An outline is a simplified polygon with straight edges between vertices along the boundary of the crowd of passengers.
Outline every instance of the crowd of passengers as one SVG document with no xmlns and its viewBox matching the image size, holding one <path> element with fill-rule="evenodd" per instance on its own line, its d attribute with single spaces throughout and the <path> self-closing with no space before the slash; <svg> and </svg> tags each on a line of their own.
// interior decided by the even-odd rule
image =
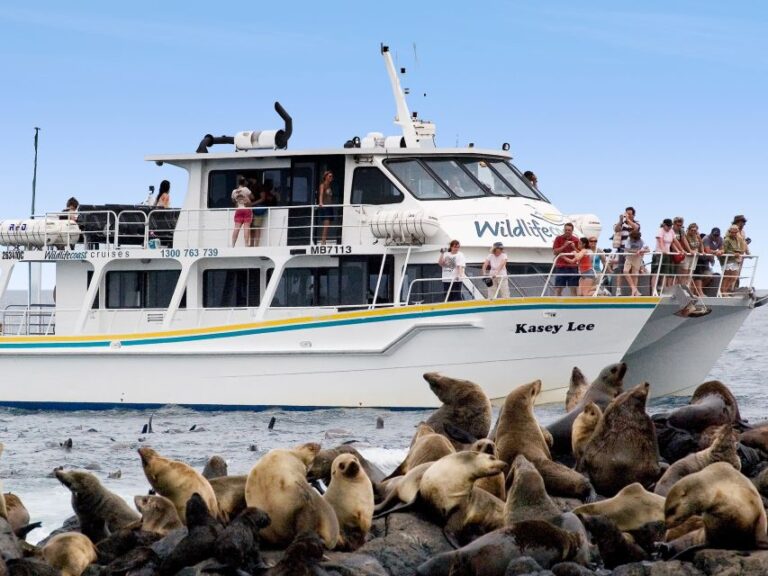
<svg viewBox="0 0 768 576">
<path fill-rule="evenodd" d="M 576 237 L 572 223 L 565 223 L 563 233 L 555 238 L 552 247 L 554 259 L 552 292 L 556 296 L 562 296 L 565 287 L 574 296 L 592 296 L 596 294 L 640 296 L 641 282 L 648 281 L 648 293 L 661 293 L 666 288 L 679 284 L 685 286 L 696 296 L 704 296 L 709 287 L 717 288 L 720 278 L 714 271 L 715 258 L 719 261 L 722 273 L 721 295 L 731 295 L 737 288 L 744 257 L 749 254 L 749 240 L 743 230 L 747 220 L 743 214 L 735 216 L 724 238 L 719 227 L 713 227 L 709 234 L 701 233 L 696 222 L 685 226 L 683 216 L 663 220 L 655 236 L 653 247 L 644 242 L 640 225 L 633 207 L 627 207 L 613 227 L 613 246 L 611 250 L 602 250 L 597 247 L 597 237 Z M 442 269 L 443 290 L 447 301 L 461 300 L 461 280 L 464 276 L 466 262 L 458 240 L 451 240 L 448 250 L 442 248 L 438 262 Z M 507 280 L 507 257 L 502 243 L 496 241 L 482 265 L 482 275 L 489 299 L 509 297 L 509 284 Z M 653 253 L 650 267 L 646 266 L 646 255 Z"/>
</svg>

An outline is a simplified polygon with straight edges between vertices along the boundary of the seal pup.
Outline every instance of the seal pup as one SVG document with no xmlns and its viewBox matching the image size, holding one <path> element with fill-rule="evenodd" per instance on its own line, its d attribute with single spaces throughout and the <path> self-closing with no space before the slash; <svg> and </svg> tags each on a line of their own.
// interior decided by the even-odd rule
<svg viewBox="0 0 768 576">
<path fill-rule="evenodd" d="M 66 471 L 58 467 L 53 473 L 61 484 L 70 490 L 72 507 L 79 521 L 81 532 L 90 538 L 92 542 L 97 542 L 107 537 L 111 533 L 130 526 L 140 520 L 140 515 L 129 507 L 121 497 L 105 488 L 96 476 L 86 471 Z"/>
<path fill-rule="evenodd" d="M 308 443 L 292 449 L 272 449 L 254 465 L 247 477 L 245 495 L 247 505 L 265 511 L 271 519 L 271 524 L 262 530 L 261 534 L 265 541 L 278 546 L 286 546 L 299 534 L 305 531 L 316 532 L 322 539 L 329 550 L 336 546 L 339 535 L 339 527 L 336 514 L 330 504 L 319 495 L 308 483 L 306 479 L 307 471 L 320 448 L 320 444 Z"/>
<path fill-rule="evenodd" d="M 215 478 L 209 481 L 217 500 L 222 519 L 234 518 L 246 508 L 245 493 L 245 487 L 247 480 L 247 475 L 238 475 Z"/>
<path fill-rule="evenodd" d="M 655 522 L 663 522 L 665 518 L 664 508 L 665 504 L 665 497 L 646 491 L 640 483 L 634 483 L 625 487 L 611 498 L 597 502 L 582 505 L 573 509 L 574 513 L 580 516 L 603 516 L 610 519 L 623 532 L 638 530 L 647 524 Z"/>
<path fill-rule="evenodd" d="M 171 500 L 159 495 L 138 495 L 134 497 L 134 505 L 141 515 L 141 530 L 148 532 L 152 532 L 164 536 L 172 531 L 183 527 L 182 523 L 175 506 Z"/>
<path fill-rule="evenodd" d="M 599 406 L 593 402 L 589 402 L 583 409 L 573 422 L 571 443 L 573 455 L 576 462 L 577 468 L 583 454 L 584 448 L 592 436 L 602 415 L 602 412 Z"/>
<path fill-rule="evenodd" d="M 385 480 L 405 474 L 414 467 L 427 462 L 433 462 L 438 460 L 444 456 L 455 452 L 453 443 L 443 434 L 436 433 L 432 427 L 422 422 L 418 427 L 411 444 L 408 454 L 404 460 Z"/>
<path fill-rule="evenodd" d="M 504 508 L 504 520 L 507 525 L 511 525 L 517 522 L 528 520 L 543 520 L 548 521 L 561 513 L 560 509 L 556 506 L 547 493 L 541 475 L 533 464 L 524 455 L 520 454 L 515 458 L 510 468 L 509 477 L 513 479 Z"/>
<path fill-rule="evenodd" d="M 665 505 L 665 521 L 668 532 L 695 516 L 700 516 L 704 526 L 674 540 L 667 539 L 670 552 L 677 553 L 691 546 L 705 545 L 709 547 L 741 550 L 762 549 L 768 548 L 768 523 L 762 501 L 756 487 L 729 463 L 716 462 L 699 471 L 684 477 L 675 484 L 667 495 Z"/>
<path fill-rule="evenodd" d="M 207 461 L 202 474 L 209 481 L 214 478 L 225 477 L 228 475 L 228 467 L 226 461 L 220 455 L 214 455 Z"/>
<path fill-rule="evenodd" d="M 185 514 L 187 529 L 187 534 L 182 538 L 169 555 L 162 559 L 158 572 L 162 576 L 170 576 L 187 566 L 192 566 L 212 556 L 216 542 L 223 529 L 221 522 L 212 515 L 205 501 L 200 494 L 195 492 L 190 497 L 185 506 Z"/>
<path fill-rule="evenodd" d="M 598 548 L 602 560 L 605 567 L 611 570 L 623 564 L 645 561 L 649 559 L 647 552 L 640 546 L 632 541 L 631 537 L 624 534 L 610 518 L 598 515 L 578 514 L 585 528 L 589 532 Z"/>
<path fill-rule="evenodd" d="M 534 559 L 542 568 L 547 569 L 558 563 L 573 559 L 580 553 L 582 546 L 582 537 L 578 534 L 563 530 L 547 522 L 536 520 L 529 520 L 501 528 L 478 538 L 460 549 L 439 554 L 418 567 L 416 573 L 420 576 L 440 576 L 450 574 L 476 574 L 486 576 L 504 576 L 509 563 L 522 556 L 528 556 Z"/>
<path fill-rule="evenodd" d="M 430 372 L 423 375 L 431 390 L 443 404 L 427 419 L 426 424 L 433 428 L 435 432 L 448 435 L 445 424 L 450 424 L 476 438 L 483 438 L 488 436 L 492 421 L 492 409 L 490 400 L 479 385 L 469 381 L 451 378 L 435 372 Z"/>
<path fill-rule="evenodd" d="M 725 384 L 717 380 L 713 380 L 700 385 L 694 392 L 688 405 L 679 408 L 670 413 L 668 421 L 672 426 L 695 432 L 700 432 L 711 426 L 718 426 L 728 423 L 734 425 L 742 423 L 737 401 L 735 397 Z"/>
<path fill-rule="evenodd" d="M 533 408 L 537 397 L 541 389 L 541 381 L 537 380 L 528 384 L 519 386 L 508 394 L 502 407 L 498 421 L 496 444 L 500 458 L 509 464 L 521 453 L 539 470 L 549 494 L 580 498 L 588 497 L 592 491 L 591 485 L 583 475 L 552 460 L 549 448 L 544 434 L 535 417 Z"/>
<path fill-rule="evenodd" d="M 83 534 L 76 532 L 65 532 L 54 536 L 42 547 L 41 552 L 42 557 L 47 563 L 60 571 L 63 576 L 80 576 L 89 565 L 97 560 L 97 550 L 91 540 Z"/>
<path fill-rule="evenodd" d="M 383 471 L 369 461 L 356 449 L 349 442 L 329 449 L 321 449 L 315 457 L 311 465 L 307 474 L 307 479 L 311 483 L 317 480 L 322 480 L 326 486 L 330 484 L 332 471 L 332 464 L 336 457 L 341 454 L 350 454 L 354 455 L 373 484 L 375 485 L 383 481 L 386 476 Z"/>
<path fill-rule="evenodd" d="M 259 544 L 259 531 L 270 524 L 270 518 L 266 513 L 256 508 L 247 508 L 227 525 L 217 538 L 214 546 L 216 558 L 231 569 L 242 569 L 251 574 L 255 574 L 267 567 L 260 557 Z"/>
<path fill-rule="evenodd" d="M 215 516 L 221 516 L 214 491 L 207 479 L 186 463 L 165 458 L 149 447 L 143 447 L 138 449 L 145 475 L 150 484 L 157 493 L 166 497 L 173 502 L 182 521 L 186 524 L 186 505 L 192 494 L 197 493 L 204 500 L 208 510 Z"/>
<path fill-rule="evenodd" d="M 299 535 L 287 548 L 281 559 L 275 566 L 264 572 L 262 576 L 322 576 L 326 571 L 318 571 L 320 563 L 324 555 L 323 541 L 317 534 L 309 532 Z"/>
<path fill-rule="evenodd" d="M 649 391 L 649 383 L 643 383 L 620 395 L 608 405 L 593 434 L 585 446 L 579 468 L 588 474 L 599 495 L 612 496 L 628 485 L 636 481 L 647 487 L 655 482 L 661 474 L 658 445 L 654 423 L 645 411 L 645 406 Z"/>
<path fill-rule="evenodd" d="M 553 437 L 552 452 L 555 456 L 567 455 L 571 452 L 572 429 L 573 422 L 587 404 L 593 402 L 604 411 L 611 401 L 623 392 L 623 383 L 627 368 L 626 363 L 617 363 L 605 367 L 591 384 L 575 407 L 566 414 L 546 427 Z"/>
<path fill-rule="evenodd" d="M 736 436 L 732 429 L 730 424 L 725 424 L 719 428 L 711 445 L 705 449 L 687 456 L 671 465 L 664 473 L 655 486 L 654 493 L 663 496 L 667 495 L 675 483 L 685 476 L 702 470 L 714 462 L 726 462 L 730 464 L 737 470 L 741 470 L 741 460 L 738 454 Z"/>
<path fill-rule="evenodd" d="M 365 473 L 356 457 L 351 454 L 340 454 L 333 462 L 332 478 L 327 490 L 323 497 L 330 505 L 336 514 L 339 526 L 339 536 L 336 548 L 345 551 L 352 551 L 362 546 L 371 527 L 374 508 L 374 495 L 371 481 Z"/>
<path fill-rule="evenodd" d="M 569 388 L 566 394 L 565 408 L 567 413 L 574 409 L 584 396 L 589 386 L 589 385 L 584 375 L 578 367 L 573 367 L 569 383 Z"/>
<path fill-rule="evenodd" d="M 496 475 L 482 478 L 475 481 L 475 486 L 486 491 L 502 501 L 506 501 L 506 481 L 503 472 Z M 474 442 L 469 448 L 472 451 L 489 454 L 498 459 L 498 451 L 494 442 L 489 439 L 481 439 Z"/>
</svg>

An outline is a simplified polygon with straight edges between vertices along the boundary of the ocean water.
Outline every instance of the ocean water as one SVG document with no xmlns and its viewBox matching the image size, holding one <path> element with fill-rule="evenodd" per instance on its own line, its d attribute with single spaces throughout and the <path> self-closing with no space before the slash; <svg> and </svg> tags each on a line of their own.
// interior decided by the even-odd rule
<svg viewBox="0 0 768 576">
<path fill-rule="evenodd" d="M 400 462 L 406 453 L 415 426 L 429 415 L 429 411 L 396 412 L 365 409 L 343 409 L 291 412 L 285 411 L 206 413 L 174 407 L 167 407 L 154 412 L 153 434 L 140 434 L 150 412 L 128 410 L 61 412 L 27 411 L 0 409 L 0 439 L 6 447 L 0 461 L 0 475 L 4 491 L 19 494 L 30 513 L 32 521 L 40 521 L 44 525 L 30 534 L 29 541 L 36 542 L 61 525 L 64 519 L 72 514 L 69 491 L 51 475 L 56 466 L 90 470 L 110 489 L 132 503 L 133 495 L 146 493 L 149 488 L 136 450 L 143 445 L 151 446 L 164 456 L 184 461 L 201 470 L 210 455 L 219 454 L 227 460 L 230 475 L 247 473 L 258 458 L 271 449 L 311 441 L 321 442 L 327 448 L 352 439 L 364 456 L 388 472 Z M 760 309 L 753 313 L 715 365 L 710 375 L 727 383 L 737 396 L 743 417 L 755 422 L 768 418 L 768 387 L 765 382 L 768 360 L 765 342 L 768 337 L 768 311 Z M 538 418 L 546 425 L 565 411 L 560 404 L 536 408 Z M 686 403 L 686 398 L 666 398 L 653 401 L 648 408 L 652 413 Z M 66 451 L 60 444 L 72 438 L 73 448 Z M 384 420 L 384 429 L 376 429 L 376 420 L 380 415 Z M 277 419 L 273 431 L 267 428 L 273 415 Z M 121 478 L 109 478 L 118 470 Z"/>
</svg>

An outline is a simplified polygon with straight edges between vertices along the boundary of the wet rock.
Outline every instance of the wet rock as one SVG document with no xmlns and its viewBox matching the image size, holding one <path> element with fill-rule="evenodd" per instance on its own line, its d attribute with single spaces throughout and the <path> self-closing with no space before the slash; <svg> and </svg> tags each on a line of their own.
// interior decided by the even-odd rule
<svg viewBox="0 0 768 576">
<path fill-rule="evenodd" d="M 322 568 L 329 572 L 329 574 L 337 574 L 340 576 L 389 576 L 389 574 L 373 556 L 356 553 L 346 553 L 334 552 L 326 554 L 328 561 L 321 564 Z"/>
<path fill-rule="evenodd" d="M 76 515 L 75 517 L 74 515 L 67 518 L 62 525 L 62 526 L 54 530 L 45 538 L 39 542 L 38 542 L 37 546 L 41 548 L 54 536 L 61 533 L 68 532 L 80 532 L 80 525 Z"/>
<path fill-rule="evenodd" d="M 574 562 L 563 562 L 553 566 L 551 569 L 552 573 L 556 576 L 593 576 L 596 574 L 591 570 Z"/>
<path fill-rule="evenodd" d="M 691 564 L 686 562 L 676 561 L 669 561 L 667 562 L 639 562 L 627 564 L 617 567 L 613 572 L 613 576 L 703 576 L 703 573 Z"/>
<path fill-rule="evenodd" d="M 430 521 L 419 513 L 392 513 L 386 517 L 385 535 L 367 542 L 356 553 L 374 557 L 390 576 L 411 576 L 415 571 L 417 567 L 436 555 L 453 549 L 447 541 L 440 527 Z"/>
<path fill-rule="evenodd" d="M 23 558 L 25 559 L 11 560 L 6 561 L 9 576 L 62 576 L 58 570 L 41 560 L 29 558 Z"/>
<path fill-rule="evenodd" d="M 520 576 L 532 574 L 538 574 L 545 571 L 534 559 L 526 556 L 525 556 L 511 560 L 506 569 L 505 576 Z"/>
<path fill-rule="evenodd" d="M 6 519 L 0 517 L 0 555 L 4 560 L 15 559 L 20 559 L 22 556 L 22 551 L 19 542 L 14 533 L 12 528 Z"/>
<path fill-rule="evenodd" d="M 745 552 L 726 550 L 707 549 L 698 552 L 694 555 L 693 564 L 704 574 L 708 576 L 762 575 L 768 573 L 768 551 Z"/>
</svg>

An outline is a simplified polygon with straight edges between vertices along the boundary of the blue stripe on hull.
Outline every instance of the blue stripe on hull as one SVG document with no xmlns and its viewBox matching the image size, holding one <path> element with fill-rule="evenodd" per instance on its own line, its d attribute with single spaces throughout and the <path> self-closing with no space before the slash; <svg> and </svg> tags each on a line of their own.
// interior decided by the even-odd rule
<svg viewBox="0 0 768 576">
<path fill-rule="evenodd" d="M 180 404 L 143 403 L 100 402 L 96 403 L 86 402 L 46 402 L 8 401 L 0 400 L 0 408 L 6 408 L 36 411 L 95 411 L 118 410 L 132 410 L 141 411 L 156 410 L 166 407 L 179 407 L 202 412 L 219 412 L 246 411 L 259 412 L 271 410 L 291 412 L 295 411 L 299 412 L 320 410 L 347 409 L 351 410 L 358 409 L 384 410 L 397 412 L 404 411 L 412 411 L 433 410 L 435 407 L 386 407 L 368 406 L 359 408 L 342 406 L 291 406 L 269 405 L 252 405 Z"/>
</svg>

